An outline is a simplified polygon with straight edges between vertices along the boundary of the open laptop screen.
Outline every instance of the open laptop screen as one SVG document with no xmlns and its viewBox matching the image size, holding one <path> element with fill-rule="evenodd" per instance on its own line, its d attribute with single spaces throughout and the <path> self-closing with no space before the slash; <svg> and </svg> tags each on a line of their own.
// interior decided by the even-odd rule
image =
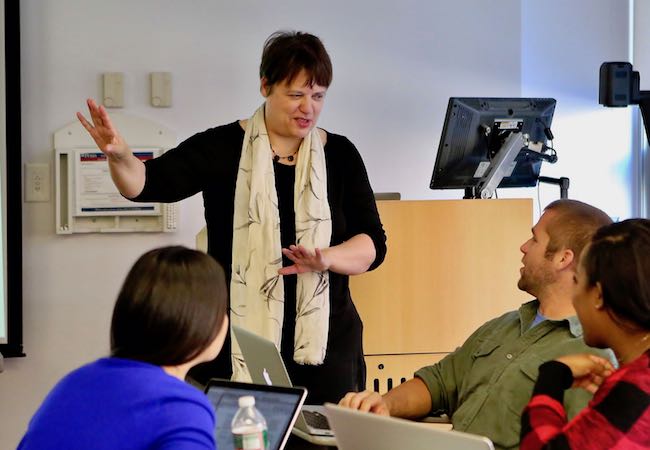
<svg viewBox="0 0 650 450">
<path fill-rule="evenodd" d="M 493 443 L 485 437 L 457 431 L 436 429 L 432 425 L 350 409 L 327 403 L 325 407 L 328 418 L 336 435 L 337 446 L 338 450 L 357 450 L 362 449 L 385 450 L 405 449 L 418 450 L 424 449 L 429 450 L 439 449 L 450 450 L 494 450 Z"/>
<path fill-rule="evenodd" d="M 306 396 L 306 389 L 297 387 L 288 387 L 270 386 L 216 379 L 211 379 L 206 388 L 205 392 L 216 411 L 216 419 L 215 439 L 219 450 L 234 450 L 233 440 L 231 432 L 231 421 L 239 408 L 238 399 L 242 396 L 251 395 L 255 397 L 255 406 L 264 417 L 267 423 L 269 441 L 271 450 L 279 450 L 283 448 Z"/>
</svg>

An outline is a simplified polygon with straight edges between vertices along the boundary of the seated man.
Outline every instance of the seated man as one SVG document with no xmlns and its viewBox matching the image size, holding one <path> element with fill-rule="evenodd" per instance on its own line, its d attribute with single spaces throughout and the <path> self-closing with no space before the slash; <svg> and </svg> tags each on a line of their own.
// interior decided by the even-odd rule
<svg viewBox="0 0 650 450">
<path fill-rule="evenodd" d="M 381 396 L 374 392 L 349 393 L 341 400 L 340 405 L 385 415 L 407 418 L 420 418 L 430 414 L 445 413 L 450 416 L 455 430 L 487 436 L 501 449 L 517 448 L 519 443 L 520 416 L 531 394 L 540 363 L 566 354 L 589 351 L 599 352 L 586 346 L 582 338 L 582 330 L 572 305 L 572 294 L 575 288 L 574 276 L 581 252 L 597 229 L 612 222 L 610 218 L 599 209 L 575 200 L 559 200 L 548 205 L 537 224 L 532 228 L 532 237 L 521 246 L 523 266 L 517 287 L 537 298 L 512 311 L 486 323 L 471 335 L 463 345 L 436 364 L 418 370 L 413 378 Z M 567 391 L 565 405 L 571 417 L 587 404 L 590 394 L 583 390 Z"/>
</svg>

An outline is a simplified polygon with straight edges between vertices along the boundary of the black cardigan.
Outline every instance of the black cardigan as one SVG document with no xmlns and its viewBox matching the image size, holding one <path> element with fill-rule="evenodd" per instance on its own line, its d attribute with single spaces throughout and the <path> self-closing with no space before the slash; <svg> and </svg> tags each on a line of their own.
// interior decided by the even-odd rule
<svg viewBox="0 0 650 450">
<path fill-rule="evenodd" d="M 142 192 L 134 201 L 176 202 L 202 191 L 208 235 L 208 252 L 222 264 L 229 281 L 231 269 L 235 185 L 244 133 L 237 121 L 196 134 L 162 156 L 146 162 L 146 182 Z M 363 389 L 365 381 L 362 344 L 362 324 L 349 293 L 348 276 L 330 272 L 330 329 L 325 362 L 320 366 L 301 366 L 293 362 L 293 345 L 295 314 L 295 276 L 285 276 L 285 314 L 282 339 L 282 355 L 293 383 L 309 388 L 309 402 L 337 401 L 346 391 Z M 383 260 L 386 252 L 385 237 L 363 161 L 354 145 L 344 136 L 328 133 L 324 149 L 327 169 L 327 188 L 332 220 L 331 246 L 337 245 L 360 233 L 366 233 L 372 240 L 376 250 L 376 258 L 369 270 L 375 269 Z M 295 243 L 295 221 L 293 207 L 293 187 L 295 176 L 295 167 L 275 163 L 275 170 L 281 227 L 281 239 L 283 247 Z M 229 377 L 231 373 L 230 343 L 228 338 L 222 351 L 215 361 L 196 367 L 191 373 L 198 381 L 205 382 L 210 377 Z M 284 265 L 292 264 L 285 258 Z"/>
</svg>

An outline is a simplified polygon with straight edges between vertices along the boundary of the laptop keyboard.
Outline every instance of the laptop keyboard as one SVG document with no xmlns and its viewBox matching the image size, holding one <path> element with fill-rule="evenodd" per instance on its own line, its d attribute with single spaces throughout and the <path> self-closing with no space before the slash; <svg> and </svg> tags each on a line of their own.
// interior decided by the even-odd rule
<svg viewBox="0 0 650 450">
<path fill-rule="evenodd" d="M 326 416 L 318 412 L 309 410 L 303 410 L 303 415 L 308 425 L 313 428 L 319 429 L 323 429 L 327 430 L 331 429 Z"/>
</svg>

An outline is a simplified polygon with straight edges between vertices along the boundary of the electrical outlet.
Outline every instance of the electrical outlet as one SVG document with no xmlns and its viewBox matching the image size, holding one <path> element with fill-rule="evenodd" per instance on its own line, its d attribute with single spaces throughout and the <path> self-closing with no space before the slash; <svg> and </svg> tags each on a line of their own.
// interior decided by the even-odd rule
<svg viewBox="0 0 650 450">
<path fill-rule="evenodd" d="M 25 202 L 48 202 L 50 199 L 50 168 L 48 163 L 42 164 L 31 163 L 25 165 Z"/>
</svg>

